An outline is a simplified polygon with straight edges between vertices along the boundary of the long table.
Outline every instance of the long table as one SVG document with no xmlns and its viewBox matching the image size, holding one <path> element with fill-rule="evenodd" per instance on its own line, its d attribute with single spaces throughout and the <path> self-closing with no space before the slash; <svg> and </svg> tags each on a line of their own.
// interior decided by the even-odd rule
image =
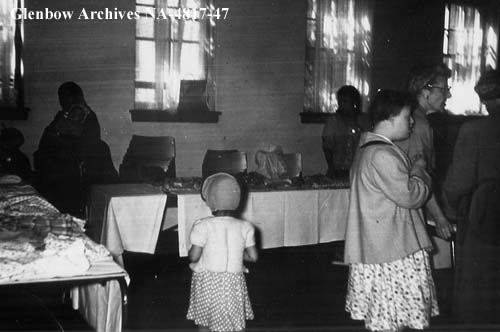
<svg viewBox="0 0 500 332">
<path fill-rule="evenodd" d="M 347 213 L 345 202 L 348 202 L 349 189 L 312 189 L 310 190 L 287 190 L 250 192 L 242 210 L 241 218 L 252 222 L 257 230 L 257 241 L 262 249 L 292 246 L 308 245 L 343 240 L 345 232 Z M 180 256 L 187 256 L 187 252 L 190 246 L 189 235 L 194 222 L 201 218 L 211 215 L 211 211 L 198 194 L 178 194 L 178 210 L 179 252 Z"/>
<path fill-rule="evenodd" d="M 178 225 L 179 253 L 181 257 L 186 256 L 190 246 L 189 235 L 193 224 L 197 219 L 211 215 L 210 210 L 197 192 L 177 193 L 177 207 L 166 207 L 167 195 L 160 188 L 145 184 L 116 184 L 96 186 L 92 189 L 89 213 L 89 222 L 96 231 L 93 239 L 105 245 L 122 265 L 121 256 L 124 250 L 153 254 L 160 230 Z M 262 249 L 282 247 L 307 245 L 344 240 L 349 196 L 349 189 L 300 189 L 281 190 L 250 191 L 243 207 L 241 217 L 252 222 L 257 230 L 257 242 Z M 433 237 L 439 253 L 434 255 L 436 267 L 450 267 L 449 242 Z"/>
<path fill-rule="evenodd" d="M 89 210 L 90 237 L 106 246 L 119 263 L 123 264 L 121 256 L 124 250 L 135 252 L 154 253 L 160 229 L 164 229 L 178 225 L 179 235 L 179 256 L 186 256 L 189 245 L 189 233 L 195 220 L 210 215 L 210 211 L 197 193 L 177 194 L 177 207 L 166 208 L 167 195 L 160 188 L 145 184 L 113 184 L 93 186 L 91 190 Z M 286 246 L 296 246 L 327 242 L 343 239 L 345 231 L 345 220 L 347 211 L 345 205 L 348 198 L 348 189 L 331 190 L 323 189 L 309 190 L 287 190 L 250 192 L 242 213 L 242 218 L 253 222 L 258 230 L 261 248 L 272 248 Z"/>
</svg>

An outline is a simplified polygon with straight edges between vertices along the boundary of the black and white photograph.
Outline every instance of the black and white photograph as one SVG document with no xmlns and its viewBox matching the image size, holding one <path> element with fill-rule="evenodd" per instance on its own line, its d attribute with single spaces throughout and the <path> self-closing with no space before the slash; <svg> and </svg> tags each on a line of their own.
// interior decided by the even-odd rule
<svg viewBox="0 0 500 332">
<path fill-rule="evenodd" d="M 412 332 L 500 332 L 500 70 L 499 66 L 500 2 L 496 0 L 0 0 L 0 300 L 0 331 L 101 332 L 167 331 L 232 332 Z"/>
</svg>

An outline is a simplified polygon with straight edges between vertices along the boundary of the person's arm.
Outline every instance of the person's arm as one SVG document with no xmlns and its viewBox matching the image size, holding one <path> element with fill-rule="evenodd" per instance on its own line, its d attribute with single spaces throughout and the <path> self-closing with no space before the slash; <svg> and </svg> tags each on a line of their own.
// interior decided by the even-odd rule
<svg viewBox="0 0 500 332">
<path fill-rule="evenodd" d="M 254 262 L 256 262 L 258 259 L 258 252 L 256 246 L 253 246 L 245 248 L 244 255 L 244 257 L 243 257 L 245 261 Z"/>
<path fill-rule="evenodd" d="M 426 205 L 426 209 L 436 224 L 435 229 L 436 227 L 436 232 L 438 236 L 444 239 L 449 239 L 454 232 L 453 226 L 446 217 L 438 204 L 434 194 L 432 194 L 429 200 Z"/>
<path fill-rule="evenodd" d="M 194 263 L 198 262 L 201 256 L 203 249 L 204 248 L 194 245 L 193 244 L 189 250 L 188 255 L 190 262 Z"/>
<path fill-rule="evenodd" d="M 408 169 L 399 153 L 394 150 L 390 150 L 387 148 L 381 148 L 374 152 L 371 165 L 372 178 L 378 188 L 392 201 L 397 205 L 409 209 L 414 209 L 422 207 L 427 200 L 430 194 L 430 177 L 425 170 L 425 161 L 414 162 L 411 169 Z"/>
<path fill-rule="evenodd" d="M 203 251 L 203 247 L 207 244 L 207 234 L 205 224 L 199 220 L 194 223 L 190 234 L 190 238 L 191 246 L 188 252 L 188 257 L 190 262 L 194 263 L 198 262 L 201 257 Z"/>
</svg>

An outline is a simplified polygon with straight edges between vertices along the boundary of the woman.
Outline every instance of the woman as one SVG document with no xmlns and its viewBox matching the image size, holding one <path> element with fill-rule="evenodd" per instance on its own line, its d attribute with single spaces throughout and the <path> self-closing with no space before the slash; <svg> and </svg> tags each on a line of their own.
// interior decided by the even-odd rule
<svg viewBox="0 0 500 332">
<path fill-rule="evenodd" d="M 337 96 L 338 108 L 335 114 L 328 118 L 323 129 L 322 138 L 322 145 L 324 153 L 328 166 L 327 176 L 332 178 L 337 177 L 348 177 L 349 171 L 359 139 L 361 132 L 371 129 L 371 124 L 369 120 L 361 111 L 361 97 L 359 91 L 353 86 L 346 85 L 340 88 L 337 92 Z"/>
<path fill-rule="evenodd" d="M 38 189 L 50 202 L 63 212 L 71 213 L 78 216 L 82 215 L 84 207 L 84 187 L 90 183 L 96 183 L 95 179 L 110 181 L 118 177 L 111 161 L 109 151 L 106 144 L 100 140 L 100 126 L 95 114 L 86 103 L 82 89 L 75 82 L 65 82 L 58 89 L 59 102 L 62 108 L 56 115 L 53 121 L 45 128 L 37 150 L 34 155 L 34 164 L 39 176 Z"/>
<path fill-rule="evenodd" d="M 349 266 L 348 290 L 346 300 L 346 309 L 353 319 L 364 320 L 366 328 L 373 331 L 400 331 L 406 327 L 422 329 L 429 325 L 430 316 L 439 314 L 438 309 L 435 288 L 431 273 L 429 255 L 432 245 L 426 231 L 422 208 L 430 194 L 430 177 L 425 170 L 425 162 L 422 157 L 410 162 L 405 153 L 396 146 L 394 142 L 408 138 L 413 121 L 411 117 L 412 100 L 410 96 L 396 91 L 383 91 L 378 93 L 370 107 L 370 112 L 374 125 L 373 131 L 362 135 L 350 174 L 351 190 L 345 242 L 345 261 Z"/>
</svg>

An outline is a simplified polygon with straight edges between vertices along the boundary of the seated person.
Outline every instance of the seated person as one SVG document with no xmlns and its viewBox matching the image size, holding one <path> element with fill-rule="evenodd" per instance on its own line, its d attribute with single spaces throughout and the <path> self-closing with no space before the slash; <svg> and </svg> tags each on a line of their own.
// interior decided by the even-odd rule
<svg viewBox="0 0 500 332">
<path fill-rule="evenodd" d="M 82 89 L 74 82 L 65 82 L 58 89 L 59 100 L 62 110 L 57 113 L 53 121 L 45 128 L 37 150 L 34 155 L 34 164 L 39 176 L 37 188 L 44 196 L 62 212 L 71 213 L 77 216 L 83 214 L 84 204 L 84 193 L 87 186 L 93 183 L 112 182 L 117 178 L 117 173 L 113 166 L 107 145 L 100 138 L 100 126 L 96 115 L 86 103 L 84 97 Z"/>
<path fill-rule="evenodd" d="M 328 166 L 327 176 L 332 178 L 337 177 L 348 177 L 350 169 L 361 133 L 372 128 L 369 118 L 361 112 L 361 97 L 359 92 L 355 87 L 346 85 L 340 88 L 337 92 L 338 109 L 335 114 L 328 118 L 324 126 L 322 136 L 322 146 Z"/>
<path fill-rule="evenodd" d="M 24 142 L 24 137 L 22 133 L 15 128 L 8 128 L 4 127 L 1 131 L 0 136 L 0 175 L 16 175 L 26 181 L 31 181 L 32 172 L 29 160 L 25 154 L 21 152 L 20 148 Z"/>
</svg>

